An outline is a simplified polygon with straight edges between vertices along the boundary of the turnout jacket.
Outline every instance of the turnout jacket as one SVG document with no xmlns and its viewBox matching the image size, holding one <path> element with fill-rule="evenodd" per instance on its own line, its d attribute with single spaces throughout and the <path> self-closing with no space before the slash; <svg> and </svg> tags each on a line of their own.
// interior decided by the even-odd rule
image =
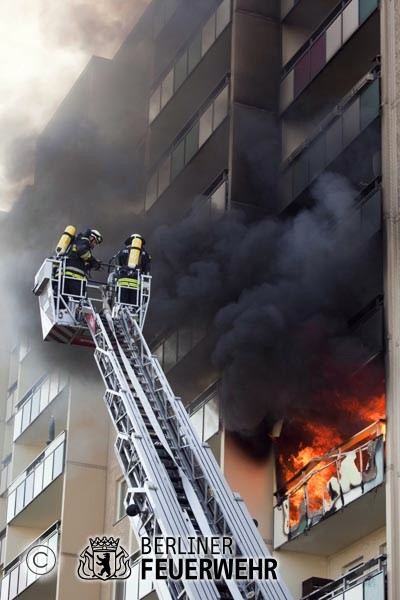
<svg viewBox="0 0 400 600">
<path fill-rule="evenodd" d="M 83 234 L 79 234 L 76 238 L 73 244 L 69 255 L 66 261 L 66 274 L 78 278 L 83 278 L 88 270 L 99 268 L 100 264 L 93 255 L 91 250 L 89 238 Z"/>
</svg>

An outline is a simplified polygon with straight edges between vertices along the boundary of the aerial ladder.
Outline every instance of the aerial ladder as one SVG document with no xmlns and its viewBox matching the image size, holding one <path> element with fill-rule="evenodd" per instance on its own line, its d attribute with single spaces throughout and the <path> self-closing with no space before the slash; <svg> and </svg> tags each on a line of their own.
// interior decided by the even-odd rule
<svg viewBox="0 0 400 600">
<path fill-rule="evenodd" d="M 228 536 L 233 538 L 236 556 L 256 559 L 270 556 L 262 538 L 242 499 L 230 490 L 208 444 L 199 440 L 181 400 L 175 396 L 158 361 L 151 353 L 142 332 L 150 299 L 151 276 L 141 273 L 136 304 L 121 303 L 117 281 L 110 285 L 82 282 L 81 292 L 73 296 L 66 294 L 65 256 L 45 260 L 36 276 L 33 291 L 39 298 L 43 339 L 94 347 L 94 356 L 106 389 L 104 400 L 116 431 L 115 451 L 128 487 L 125 503 L 131 524 L 139 541 L 142 536 L 152 539 L 169 536 L 180 539 L 184 547 L 190 537 Z M 153 584 L 159 598 L 163 600 L 261 599 L 272 600 L 291 600 L 291 596 L 279 574 L 277 579 L 256 579 L 248 581 L 226 579 L 216 580 L 155 579 Z"/>
</svg>

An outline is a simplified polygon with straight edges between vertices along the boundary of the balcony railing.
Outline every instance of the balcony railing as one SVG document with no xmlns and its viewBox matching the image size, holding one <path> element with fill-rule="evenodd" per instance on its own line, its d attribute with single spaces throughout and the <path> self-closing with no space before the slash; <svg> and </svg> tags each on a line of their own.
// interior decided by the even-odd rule
<svg viewBox="0 0 400 600">
<path fill-rule="evenodd" d="M 18 410 L 15 415 L 13 440 L 15 441 L 30 425 L 58 395 L 66 385 L 66 380 L 60 372 L 56 372 L 42 378 L 29 392 L 26 397 L 22 399 L 18 406 Z"/>
<path fill-rule="evenodd" d="M 126 581 L 125 585 L 125 589 L 124 600 L 139 600 L 143 598 L 147 595 L 154 590 L 154 582 L 148 578 L 148 579 L 143 580 L 140 575 L 140 568 L 141 556 L 134 555 L 133 559 L 131 576 Z"/>
<path fill-rule="evenodd" d="M 385 600 L 386 596 L 385 592 L 386 588 L 385 578 L 386 574 L 386 555 L 382 555 L 365 563 L 347 573 L 342 577 L 307 595 L 302 597 L 302 600 Z"/>
<path fill-rule="evenodd" d="M 288 63 L 283 70 L 283 78 L 281 86 L 281 111 L 285 110 L 302 92 L 336 54 L 340 49 L 377 8 L 378 0 L 343 0 L 323 23 Z"/>
<path fill-rule="evenodd" d="M 378 69 L 374 69 L 363 78 L 323 121 L 312 135 L 299 147 L 290 156 L 283 165 L 285 169 L 282 179 L 283 206 L 287 206 L 301 194 L 326 169 L 380 114 L 380 75 Z"/>
<path fill-rule="evenodd" d="M 314 459 L 286 483 L 285 487 L 276 492 L 277 504 L 274 508 L 274 544 L 276 548 L 306 532 L 323 520 L 331 516 L 355 500 L 383 483 L 384 477 L 384 444 L 385 424 L 383 420 L 379 420 L 343 444 L 322 457 Z"/>
<path fill-rule="evenodd" d="M 12 484 L 9 489 L 7 512 L 7 524 L 17 515 L 62 473 L 64 468 L 65 432 L 62 432 L 35 460 Z"/>
<path fill-rule="evenodd" d="M 26 562 L 26 558 L 30 550 L 37 545 L 42 545 L 47 547 L 58 557 L 58 532 L 60 523 L 58 522 L 53 525 L 43 534 L 38 538 L 15 559 L 5 567 L 5 575 L 1 581 L 0 596 L 1 600 L 12 600 L 17 597 L 27 588 L 42 576 L 34 573 L 29 569 Z"/>
</svg>

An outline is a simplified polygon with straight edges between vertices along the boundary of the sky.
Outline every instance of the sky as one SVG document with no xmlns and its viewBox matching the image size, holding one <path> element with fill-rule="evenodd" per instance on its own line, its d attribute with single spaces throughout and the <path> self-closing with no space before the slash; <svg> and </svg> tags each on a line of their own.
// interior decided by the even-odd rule
<svg viewBox="0 0 400 600">
<path fill-rule="evenodd" d="M 36 139 L 93 54 L 108 58 L 112 57 L 150 0 L 64 0 L 60 2 L 53 0 L 1 0 L 0 5 L 0 211 L 8 211 L 24 187 L 33 181 L 34 160 Z"/>
</svg>

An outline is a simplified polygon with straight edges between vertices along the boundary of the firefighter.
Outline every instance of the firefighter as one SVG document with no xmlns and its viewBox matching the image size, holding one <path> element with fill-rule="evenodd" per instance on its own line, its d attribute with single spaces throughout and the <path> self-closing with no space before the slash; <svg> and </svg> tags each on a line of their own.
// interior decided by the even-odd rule
<svg viewBox="0 0 400 600">
<path fill-rule="evenodd" d="M 80 233 L 76 236 L 66 259 L 65 267 L 64 292 L 65 295 L 80 296 L 85 295 L 86 287 L 86 273 L 92 269 L 99 270 L 101 266 L 101 262 L 94 257 L 92 252 L 95 247 L 103 241 L 103 238 L 99 231 L 92 229 L 88 229 L 84 232 Z"/>
<path fill-rule="evenodd" d="M 145 241 L 139 234 L 133 234 L 124 241 L 125 246 L 115 257 L 117 268 L 116 274 L 117 284 L 120 288 L 118 301 L 124 304 L 130 304 L 138 306 L 139 302 L 140 274 L 149 274 L 150 270 L 151 258 L 148 252 L 144 249 Z"/>
</svg>

